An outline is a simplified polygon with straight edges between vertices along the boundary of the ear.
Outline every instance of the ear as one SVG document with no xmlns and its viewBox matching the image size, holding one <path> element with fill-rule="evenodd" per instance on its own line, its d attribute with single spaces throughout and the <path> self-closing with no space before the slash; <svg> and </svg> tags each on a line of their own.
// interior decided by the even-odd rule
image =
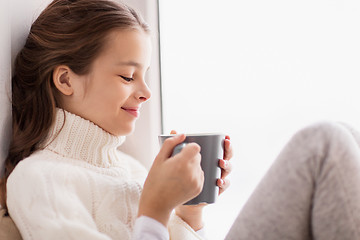
<svg viewBox="0 0 360 240">
<path fill-rule="evenodd" d="M 72 73 L 71 69 L 67 66 L 63 65 L 60 65 L 55 68 L 53 72 L 53 80 L 54 84 L 59 91 L 65 95 L 69 96 L 73 94 L 74 90 L 71 84 L 71 77 Z"/>
</svg>

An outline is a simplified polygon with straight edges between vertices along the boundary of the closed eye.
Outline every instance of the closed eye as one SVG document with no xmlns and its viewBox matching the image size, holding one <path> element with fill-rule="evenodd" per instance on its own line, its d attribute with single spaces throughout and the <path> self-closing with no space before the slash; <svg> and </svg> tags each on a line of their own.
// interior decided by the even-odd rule
<svg viewBox="0 0 360 240">
<path fill-rule="evenodd" d="M 124 77 L 126 76 L 118 75 L 126 81 L 129 82 L 134 80 L 134 78 Z"/>
</svg>

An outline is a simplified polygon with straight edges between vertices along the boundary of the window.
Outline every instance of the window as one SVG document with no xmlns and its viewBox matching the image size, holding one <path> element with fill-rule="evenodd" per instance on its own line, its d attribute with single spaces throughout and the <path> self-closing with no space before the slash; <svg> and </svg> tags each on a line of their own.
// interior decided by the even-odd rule
<svg viewBox="0 0 360 240">
<path fill-rule="evenodd" d="M 360 2 L 353 0 L 315 0 L 293 1 L 280 0 L 234 1 L 197 0 L 169 1 L 159 0 L 162 77 L 163 126 L 165 134 L 172 129 L 185 133 L 208 132 L 224 132 L 231 136 L 235 152 L 233 160 L 234 170 L 230 177 L 232 185 L 216 203 L 206 209 L 205 219 L 210 239 L 223 239 L 242 206 L 288 139 L 300 128 L 311 123 L 324 120 L 345 121 L 356 127 L 360 128 L 360 116 L 358 112 L 360 100 L 359 88 L 360 78 L 360 34 L 359 30 L 360 16 Z"/>
</svg>

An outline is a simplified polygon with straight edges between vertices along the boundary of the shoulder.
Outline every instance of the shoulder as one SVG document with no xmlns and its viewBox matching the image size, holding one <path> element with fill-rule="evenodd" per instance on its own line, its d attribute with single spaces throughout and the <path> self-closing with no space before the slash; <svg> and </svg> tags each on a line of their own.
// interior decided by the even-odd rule
<svg viewBox="0 0 360 240">
<path fill-rule="evenodd" d="M 39 173 L 46 171 L 47 168 L 49 168 L 49 164 L 47 161 L 43 161 L 45 157 L 42 151 L 37 151 L 26 158 L 20 161 L 10 175 L 8 180 L 8 184 L 9 182 L 11 183 L 14 178 L 19 178 L 23 179 L 27 176 L 31 176 L 35 178 L 39 177 Z"/>
<path fill-rule="evenodd" d="M 14 206 L 22 205 L 25 201 L 35 198 L 35 196 L 38 198 L 42 198 L 48 188 L 46 177 L 46 173 L 49 174 L 49 168 L 47 163 L 41 159 L 41 155 L 37 152 L 20 161 L 12 172 L 7 180 L 6 188 L 7 194 L 7 202 L 10 213 L 12 211 Z"/>
<path fill-rule="evenodd" d="M 39 150 L 28 157 L 20 161 L 16 166 L 12 174 L 18 172 L 24 174 L 32 174 L 32 173 L 36 174 L 56 167 L 61 167 L 58 165 L 62 165 L 60 161 L 56 161 L 57 155 L 45 150 Z"/>
<path fill-rule="evenodd" d="M 7 182 L 7 188 L 10 189 L 15 186 L 17 188 L 21 186 L 24 187 L 28 186 L 30 184 L 42 184 L 42 182 L 47 182 L 52 179 L 56 181 L 73 176 L 81 177 L 82 174 L 78 167 L 65 161 L 61 161 L 61 158 L 57 154 L 47 151 L 41 150 L 32 154 L 28 157 L 19 162 L 15 168 L 10 175 Z"/>
<path fill-rule="evenodd" d="M 89 189 L 93 188 L 90 183 L 89 178 L 89 171 L 85 171 L 81 168 L 63 161 L 58 161 L 55 154 L 46 153 L 39 151 L 21 161 L 15 168 L 8 178 L 6 186 L 7 196 L 7 203 L 9 211 L 13 213 L 15 209 L 21 206 L 35 205 L 40 208 L 42 207 L 47 208 L 51 207 L 54 202 L 73 202 L 81 196 L 84 201 L 91 198 Z"/>
</svg>

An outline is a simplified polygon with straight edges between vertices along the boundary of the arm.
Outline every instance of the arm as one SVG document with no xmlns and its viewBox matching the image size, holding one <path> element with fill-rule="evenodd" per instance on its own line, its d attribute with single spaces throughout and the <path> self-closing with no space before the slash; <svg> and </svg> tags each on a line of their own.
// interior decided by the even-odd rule
<svg viewBox="0 0 360 240">
<path fill-rule="evenodd" d="M 201 192 L 203 184 L 203 173 L 200 166 L 200 161 L 199 154 L 200 150 L 196 144 L 189 144 L 178 154 L 170 158 L 174 147 L 185 139 L 185 135 L 178 135 L 174 137 L 167 139 L 154 162 L 145 183 L 139 206 L 139 216 L 145 216 L 152 218 L 166 226 L 168 225 L 171 240 L 184 239 L 203 239 L 195 230 L 199 230 L 203 228 L 202 217 L 202 206 L 189 207 L 181 205 L 197 195 Z M 218 186 L 221 188 L 220 193 L 228 187 L 229 182 L 224 180 L 232 168 L 229 164 L 225 164 L 224 159 L 218 163 L 222 169 L 222 173 L 221 180 L 218 181 Z M 230 145 L 229 136 L 225 141 L 225 149 L 224 158 L 227 162 L 232 156 L 232 149 Z M 176 206 L 180 206 L 176 210 L 177 215 L 173 214 L 169 223 L 170 214 Z"/>
<path fill-rule="evenodd" d="M 180 217 L 184 221 L 196 231 L 203 229 L 204 225 L 202 218 L 203 207 L 207 204 L 202 204 L 198 205 L 180 205 L 176 207 L 176 215 Z M 230 174 L 232 170 L 232 166 L 230 160 L 233 156 L 233 149 L 230 142 L 230 137 L 226 135 L 224 143 L 224 154 L 223 159 L 219 160 L 219 166 L 221 169 L 221 178 L 217 180 L 217 185 L 220 189 L 218 194 L 221 194 L 229 187 L 230 183 L 226 177 Z M 177 133 L 173 130 L 171 134 Z"/>
<path fill-rule="evenodd" d="M 168 240 L 169 238 L 169 234 L 167 229 L 164 225 L 153 219 L 145 216 L 140 216 L 142 217 L 137 218 L 135 222 L 134 230 L 132 240 Z"/>
<path fill-rule="evenodd" d="M 200 162 L 201 158 L 200 153 L 200 147 L 194 143 L 188 144 L 180 153 L 173 157 L 171 155 L 174 147 L 185 140 L 185 134 L 166 139 L 149 172 L 148 176 L 145 182 L 143 191 L 140 199 L 138 215 L 152 218 L 167 226 L 171 212 L 175 207 L 184 203 L 199 194 L 202 189 L 204 178 L 203 172 L 200 166 Z"/>
<path fill-rule="evenodd" d="M 174 214 L 172 214 L 169 221 L 168 229 L 162 224 L 151 218 L 144 216 L 138 217 L 135 223 L 133 236 L 132 240 L 168 240 L 170 235 L 171 240 L 178 240 L 176 239 L 183 240 L 183 239 L 190 240 L 199 240 L 205 238 L 205 233 L 202 231 L 203 229 L 196 232 L 185 222 L 181 218 Z"/>
</svg>

